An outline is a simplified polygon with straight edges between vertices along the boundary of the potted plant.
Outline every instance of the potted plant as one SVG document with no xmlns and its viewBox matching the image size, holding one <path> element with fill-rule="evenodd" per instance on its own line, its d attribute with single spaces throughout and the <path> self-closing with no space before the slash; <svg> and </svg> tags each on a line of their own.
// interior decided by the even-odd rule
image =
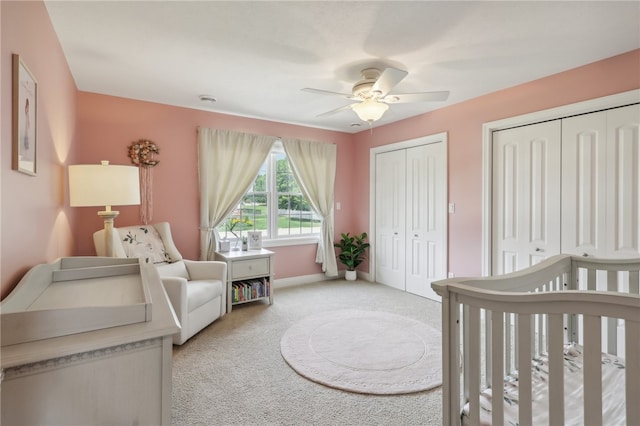
<svg viewBox="0 0 640 426">
<path fill-rule="evenodd" d="M 345 265 L 347 269 L 344 277 L 348 280 L 356 280 L 356 272 L 355 270 L 366 258 L 365 254 L 370 245 L 369 243 L 365 241 L 368 237 L 366 231 L 359 235 L 351 235 L 348 233 L 341 233 L 341 241 L 333 245 L 340 250 L 338 257 L 341 263 Z"/>
</svg>

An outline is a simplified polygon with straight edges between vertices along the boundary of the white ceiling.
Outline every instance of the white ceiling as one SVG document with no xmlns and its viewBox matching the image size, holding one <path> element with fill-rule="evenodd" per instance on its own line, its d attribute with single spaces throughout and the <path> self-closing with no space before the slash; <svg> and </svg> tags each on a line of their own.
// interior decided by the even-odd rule
<svg viewBox="0 0 640 426">
<path fill-rule="evenodd" d="M 482 1 L 283 1 L 49 1 L 44 1 L 79 90 L 185 107 L 354 133 L 368 128 L 350 126 L 360 121 L 351 109 L 324 118 L 317 115 L 350 103 L 347 99 L 302 92 L 305 86 L 348 94 L 363 68 L 392 66 L 409 72 L 391 93 L 450 90 L 448 101 L 393 105 L 375 125 L 393 122 L 622 53 L 640 48 L 640 1 L 516 1 L 504 2 Z M 212 95 L 218 102 L 208 105 L 199 100 L 199 95 Z"/>
</svg>

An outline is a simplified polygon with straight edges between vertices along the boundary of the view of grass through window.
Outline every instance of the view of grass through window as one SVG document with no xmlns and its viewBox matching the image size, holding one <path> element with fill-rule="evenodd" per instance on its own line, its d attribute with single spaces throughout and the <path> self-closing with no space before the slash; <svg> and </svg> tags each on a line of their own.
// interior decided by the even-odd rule
<svg viewBox="0 0 640 426">
<path fill-rule="evenodd" d="M 251 187 L 231 214 L 221 224 L 218 228 L 220 235 L 224 238 L 232 239 L 239 238 L 242 232 L 246 235 L 246 231 L 260 231 L 265 239 L 272 239 L 311 235 L 320 233 L 320 219 L 312 210 L 302 193 L 294 177 L 288 160 L 281 147 L 276 147 L 271 153 L 261 168 Z"/>
</svg>

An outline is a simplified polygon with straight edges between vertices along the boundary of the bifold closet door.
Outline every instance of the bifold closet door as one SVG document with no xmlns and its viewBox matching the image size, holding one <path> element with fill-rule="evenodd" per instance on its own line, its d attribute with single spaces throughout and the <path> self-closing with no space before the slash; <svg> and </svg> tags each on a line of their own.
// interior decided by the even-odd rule
<svg viewBox="0 0 640 426">
<path fill-rule="evenodd" d="M 526 268 L 550 256 L 560 252 L 560 198 L 561 124 L 560 120 L 493 132 L 492 240 L 492 275 L 503 274 Z"/>
<path fill-rule="evenodd" d="M 640 178 L 639 174 L 640 160 L 640 105 L 633 105 L 562 119 L 562 185 L 563 201 L 562 224 L 562 253 L 578 255 L 609 258 L 636 257 L 640 255 Z"/>
<path fill-rule="evenodd" d="M 446 278 L 446 225 L 445 221 L 447 197 L 446 190 L 446 147 L 444 143 L 435 143 L 407 149 L 406 210 L 406 291 L 435 300 L 441 299 L 431 288 L 432 281 Z"/>
<path fill-rule="evenodd" d="M 446 229 L 447 200 L 446 143 L 436 142 L 377 154 L 375 178 L 376 216 L 375 276 L 377 282 L 436 300 L 440 300 L 439 296 L 430 288 L 432 282 L 446 277 Z"/>
<path fill-rule="evenodd" d="M 375 249 L 376 263 L 376 281 L 405 291 L 405 243 L 406 189 L 406 149 L 380 153 L 376 155 L 375 189 L 376 203 L 376 244 Z"/>
</svg>

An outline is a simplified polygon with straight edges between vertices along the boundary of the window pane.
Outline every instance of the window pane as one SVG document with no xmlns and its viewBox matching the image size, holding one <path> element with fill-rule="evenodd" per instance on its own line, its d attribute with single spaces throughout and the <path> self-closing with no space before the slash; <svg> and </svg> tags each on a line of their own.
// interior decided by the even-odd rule
<svg viewBox="0 0 640 426">
<path fill-rule="evenodd" d="M 267 165 L 268 164 L 264 163 L 261 168 L 253 184 L 249 191 L 252 192 L 267 192 Z"/>
<path fill-rule="evenodd" d="M 298 194 L 278 194 L 278 236 L 296 236 L 320 232 L 320 220 L 312 210 L 302 195 Z"/>
<path fill-rule="evenodd" d="M 266 233 L 267 227 L 267 194 L 256 192 L 254 193 L 247 193 L 243 198 L 240 209 L 244 218 L 249 218 L 252 223 L 251 229 L 246 229 L 249 230 L 262 231 L 263 229 Z"/>
</svg>

